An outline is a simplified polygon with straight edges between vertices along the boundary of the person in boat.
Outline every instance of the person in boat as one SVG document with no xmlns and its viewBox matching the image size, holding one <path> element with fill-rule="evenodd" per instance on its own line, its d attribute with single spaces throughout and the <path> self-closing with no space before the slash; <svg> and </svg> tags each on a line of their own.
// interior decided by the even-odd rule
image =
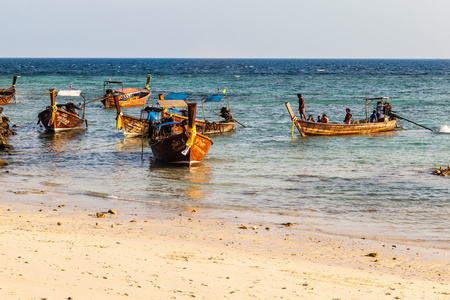
<svg viewBox="0 0 450 300">
<path fill-rule="evenodd" d="M 315 122 L 315 121 L 312 116 L 313 115 L 309 115 L 307 121 L 310 122 Z"/>
<path fill-rule="evenodd" d="M 378 118 L 376 112 L 376 110 L 373 110 L 373 112 L 371 116 L 370 117 L 370 123 L 374 123 L 377 122 Z"/>
<path fill-rule="evenodd" d="M 354 116 L 350 113 L 350 109 L 348 107 L 346 110 L 346 114 L 345 118 L 343 122 L 346 124 L 351 124 L 351 118 Z"/>
<path fill-rule="evenodd" d="M 383 107 L 382 103 L 383 102 L 379 101 L 378 100 L 376 108 L 376 112 L 377 118 L 381 118 L 381 114 Z"/>
<path fill-rule="evenodd" d="M 146 112 L 148 113 L 147 120 L 151 122 L 152 123 L 156 122 L 157 120 L 157 114 L 151 107 L 147 106 L 145 109 Z"/>
<path fill-rule="evenodd" d="M 321 122 L 324 123 L 329 123 L 329 119 L 327 118 L 326 114 L 323 114 L 322 119 L 321 117 Z"/>
<path fill-rule="evenodd" d="M 386 103 L 386 104 L 383 109 L 385 115 L 390 116 L 392 108 L 391 104 L 390 106 L 389 103 Z"/>
<path fill-rule="evenodd" d="M 321 116 L 319 115 L 318 114 L 317 121 L 319 123 L 323 122 L 321 120 Z"/>
<path fill-rule="evenodd" d="M 305 120 L 307 119 L 305 113 L 305 104 L 304 99 L 303 99 L 301 94 L 297 94 L 297 96 L 299 100 L 299 105 L 298 112 L 299 110 L 301 120 L 305 119 Z"/>
<path fill-rule="evenodd" d="M 69 103 L 64 104 L 65 108 L 65 110 L 73 114 L 77 114 L 76 109 L 80 109 L 80 107 L 77 107 L 73 102 L 69 102 Z"/>
</svg>

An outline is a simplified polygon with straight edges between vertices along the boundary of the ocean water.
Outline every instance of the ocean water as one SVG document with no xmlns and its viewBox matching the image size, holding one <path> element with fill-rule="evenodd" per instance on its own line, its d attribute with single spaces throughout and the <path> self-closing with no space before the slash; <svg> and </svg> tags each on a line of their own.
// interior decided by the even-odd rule
<svg viewBox="0 0 450 300">
<path fill-rule="evenodd" d="M 16 103 L 4 106 L 4 114 L 21 127 L 14 128 L 18 134 L 9 140 L 15 148 L 14 155 L 2 157 L 14 163 L 9 168 L 10 173 L 0 175 L 1 184 L 25 184 L 31 187 L 57 190 L 65 193 L 92 196 L 92 201 L 99 202 L 112 198 L 118 201 L 146 203 L 149 210 L 185 206 L 214 208 L 220 211 L 246 211 L 304 224 L 323 231 L 339 234 L 400 239 L 450 248 L 450 178 L 431 175 L 433 169 L 450 166 L 450 60 L 292 60 L 250 59 L 0 59 L 0 88 L 10 87 L 13 75 L 20 75 L 16 86 L 19 93 Z M 82 89 L 88 102 L 102 95 L 103 81 L 110 79 L 124 82 L 125 87 L 144 87 L 147 73 L 153 75 L 150 85 L 153 95 L 148 104 L 155 102 L 158 93 L 191 92 L 190 101 L 199 103 L 198 113 L 202 118 L 201 100 L 216 91 L 226 89 L 233 116 L 246 127 L 238 125 L 236 133 L 213 137 L 214 143 L 204 162 L 195 168 L 174 168 L 155 163 L 147 141 L 124 138 L 122 132 L 115 129 L 115 110 L 102 108 L 99 102 L 87 105 L 88 130 L 77 133 L 49 135 L 36 125 L 38 113 L 49 105 L 48 89 Z M 388 96 L 395 113 L 437 131 L 432 132 L 402 120 L 405 129 L 386 133 L 353 136 L 301 138 L 296 130 L 291 138 L 291 122 L 284 104 L 287 100 L 297 108 L 296 93 L 302 93 L 306 103 L 306 113 L 315 116 L 326 113 L 331 122 L 342 122 L 347 107 L 351 109 L 355 119 L 365 118 L 363 98 Z M 212 110 L 218 111 L 218 107 L 205 106 L 204 111 L 209 120 L 216 118 Z M 142 108 L 129 108 L 124 113 L 137 116 Z"/>
</svg>

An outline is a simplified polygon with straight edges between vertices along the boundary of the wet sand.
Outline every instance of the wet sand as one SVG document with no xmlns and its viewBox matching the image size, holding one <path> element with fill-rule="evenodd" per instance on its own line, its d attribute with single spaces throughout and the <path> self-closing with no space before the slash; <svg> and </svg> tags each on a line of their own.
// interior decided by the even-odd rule
<svg viewBox="0 0 450 300">
<path fill-rule="evenodd" d="M 285 223 L 269 224 L 264 220 L 248 223 L 238 211 L 234 220 L 218 218 L 199 208 L 188 207 L 162 215 L 157 211 L 143 211 L 141 205 L 121 206 L 118 202 L 106 201 L 90 205 L 88 200 L 78 195 L 66 195 L 38 190 L 11 189 L 3 192 L 0 201 L 0 299 L 7 299 L 207 299 L 448 299 L 450 295 L 450 260 L 445 249 L 370 240 L 363 237 L 347 237 L 328 235 L 307 230 L 296 224 L 290 224 L 287 216 Z M 117 210 L 117 214 L 99 214 L 110 209 Z"/>
</svg>

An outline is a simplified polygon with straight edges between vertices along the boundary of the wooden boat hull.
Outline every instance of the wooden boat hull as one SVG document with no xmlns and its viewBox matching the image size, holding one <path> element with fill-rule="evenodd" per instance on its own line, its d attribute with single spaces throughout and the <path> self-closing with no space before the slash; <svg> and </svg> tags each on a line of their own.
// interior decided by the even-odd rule
<svg viewBox="0 0 450 300">
<path fill-rule="evenodd" d="M 121 98 L 119 102 L 120 107 L 128 107 L 139 106 L 143 106 L 151 95 L 151 93 L 149 90 L 143 89 L 140 94 L 135 96 L 129 97 L 127 97 L 127 94 L 121 96 Z M 115 107 L 115 101 L 113 96 L 112 96 L 102 100 L 102 102 L 105 108 L 110 108 Z"/>
<path fill-rule="evenodd" d="M 286 106 L 291 117 L 291 120 L 295 120 L 294 123 L 299 132 L 303 137 L 308 136 L 324 136 L 343 135 L 358 134 L 380 132 L 390 131 L 395 130 L 397 120 L 389 120 L 385 122 L 368 123 L 354 124 L 344 124 L 324 123 L 320 123 L 304 121 L 297 120 L 288 102 L 286 102 Z"/>
<path fill-rule="evenodd" d="M 341 135 L 358 134 L 380 132 L 395 130 L 396 120 L 391 120 L 386 122 L 369 123 L 359 124 L 341 124 L 323 123 L 319 123 L 303 121 L 299 121 L 295 122 L 297 128 L 302 136 L 322 136 Z"/>
<path fill-rule="evenodd" d="M 186 149 L 186 143 L 188 139 L 186 132 L 167 137 L 150 144 L 154 157 L 159 160 L 167 163 L 191 167 L 189 166 L 195 165 L 203 161 L 207 154 L 213 142 L 212 140 L 205 136 L 198 134 L 195 136 L 193 144 L 188 154 L 183 156 L 182 151 Z"/>
<path fill-rule="evenodd" d="M 0 91 L 0 105 L 9 104 L 12 98 L 15 96 L 16 92 L 15 88 L 13 87 L 10 88 L 1 90 Z"/>
<path fill-rule="evenodd" d="M 196 119 L 195 122 L 199 130 L 199 132 L 201 128 L 201 133 L 205 135 L 220 134 L 235 131 L 236 127 L 235 122 L 210 122 Z M 171 114 L 171 115 L 174 119 L 175 122 L 181 122 L 188 119 L 187 117 L 178 115 L 176 114 Z"/>
<path fill-rule="evenodd" d="M 204 124 L 199 123 L 204 129 L 203 133 L 208 135 L 213 134 L 220 134 L 235 131 L 236 127 L 235 122 L 204 122 Z"/>
<path fill-rule="evenodd" d="M 77 129 L 82 129 L 84 124 L 86 123 L 86 119 L 81 118 L 77 115 L 66 111 L 61 109 L 57 110 L 53 124 L 49 124 L 52 115 L 50 109 L 47 109 L 39 113 L 38 117 L 42 125 L 43 124 L 47 131 L 57 132 L 70 130 Z"/>
<path fill-rule="evenodd" d="M 149 136 L 150 132 L 150 122 L 147 120 L 145 120 L 131 116 L 127 115 L 118 115 L 121 119 L 122 129 L 125 137 L 128 138 L 136 137 Z"/>
</svg>

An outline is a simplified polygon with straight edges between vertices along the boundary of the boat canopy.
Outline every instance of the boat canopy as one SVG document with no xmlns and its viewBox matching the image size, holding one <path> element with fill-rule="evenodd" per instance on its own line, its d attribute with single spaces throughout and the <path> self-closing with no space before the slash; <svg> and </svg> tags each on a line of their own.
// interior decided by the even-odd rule
<svg viewBox="0 0 450 300">
<path fill-rule="evenodd" d="M 60 90 L 57 94 L 57 96 L 62 96 L 67 97 L 69 96 L 74 97 L 78 97 L 80 96 L 82 91 L 80 90 Z"/>
<path fill-rule="evenodd" d="M 211 95 L 211 96 L 204 100 L 204 102 L 217 102 L 221 101 L 224 96 L 225 98 L 225 95 L 215 94 L 216 95 Z"/>
<path fill-rule="evenodd" d="M 133 88 L 125 88 L 123 89 L 115 90 L 115 92 L 126 94 L 131 93 L 139 92 L 139 89 Z"/>
<path fill-rule="evenodd" d="M 164 97 L 165 100 L 184 100 L 190 96 L 190 93 L 171 93 L 165 96 Z"/>
<path fill-rule="evenodd" d="M 158 103 L 161 108 L 178 107 L 187 107 L 187 105 L 186 101 L 182 100 L 157 100 Z"/>
</svg>

